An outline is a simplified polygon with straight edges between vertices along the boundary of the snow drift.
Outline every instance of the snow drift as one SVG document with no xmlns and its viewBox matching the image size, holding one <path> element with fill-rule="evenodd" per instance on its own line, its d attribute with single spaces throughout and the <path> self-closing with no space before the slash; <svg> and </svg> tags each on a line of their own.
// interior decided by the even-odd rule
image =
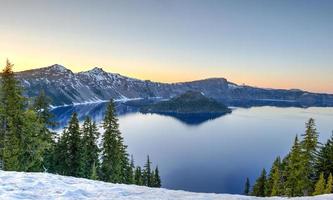
<svg viewBox="0 0 333 200">
<path fill-rule="evenodd" d="M 219 194 L 196 193 L 155 188 L 150 188 L 141 186 L 118 184 L 114 184 L 80 178 L 69 177 L 45 173 L 32 173 L 0 171 L 0 200 L 15 200 L 19 199 L 30 200 L 54 200 L 52 199 L 71 200 L 91 199 L 98 200 L 169 200 L 253 200 L 258 200 L 263 199 L 276 200 L 289 199 L 279 197 L 263 198 L 251 197 L 239 195 Z M 308 197 L 290 198 L 293 200 L 333 200 L 333 194 L 325 195 L 313 197 Z"/>
</svg>

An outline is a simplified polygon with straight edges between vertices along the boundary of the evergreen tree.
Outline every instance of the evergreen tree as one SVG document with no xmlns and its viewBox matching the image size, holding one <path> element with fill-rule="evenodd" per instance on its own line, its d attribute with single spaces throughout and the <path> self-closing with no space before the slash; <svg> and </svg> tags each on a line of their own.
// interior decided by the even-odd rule
<svg viewBox="0 0 333 200">
<path fill-rule="evenodd" d="M 118 145 L 120 149 L 120 156 L 121 164 L 120 162 L 121 168 L 121 183 L 126 183 L 128 184 L 132 183 L 133 171 L 130 163 L 129 156 L 126 149 L 128 148 L 126 147 L 128 146 L 124 145 L 123 138 L 120 132 L 118 132 L 117 139 L 119 145 Z"/>
<path fill-rule="evenodd" d="M 275 170 L 273 174 L 273 184 L 270 196 L 281 196 L 283 193 L 283 182 L 281 173 L 281 169 L 279 168 Z"/>
<path fill-rule="evenodd" d="M 81 149 L 81 135 L 78 118 L 76 113 L 73 113 L 73 114 L 69 122 L 68 126 L 64 131 L 62 136 L 59 142 L 60 147 L 63 147 L 63 149 L 58 149 L 60 152 L 59 158 L 65 160 L 60 160 L 57 162 L 64 162 L 64 164 L 60 166 L 60 170 L 62 170 L 63 174 L 66 175 L 71 176 L 80 177 Z"/>
<path fill-rule="evenodd" d="M 153 177 L 154 182 L 153 187 L 155 187 L 160 188 L 161 186 L 161 178 L 160 178 L 158 166 L 156 166 L 154 173 L 154 179 Z"/>
<path fill-rule="evenodd" d="M 134 178 L 135 182 L 133 182 L 137 185 L 143 185 L 143 180 L 141 167 L 137 166 L 139 167 L 136 167 L 134 175 Z"/>
<path fill-rule="evenodd" d="M 151 173 L 151 162 L 149 156 L 148 154 L 146 164 L 144 165 L 143 180 L 143 184 L 149 187 L 153 186 L 152 185 L 151 182 L 152 178 Z"/>
<path fill-rule="evenodd" d="M 325 189 L 325 193 L 328 194 L 332 193 L 333 182 L 333 178 L 331 173 L 330 172 L 328 179 L 327 178 L 327 183 Z"/>
<path fill-rule="evenodd" d="M 318 133 L 316 130 L 315 123 L 314 119 L 310 118 L 308 122 L 306 124 L 306 130 L 305 134 L 302 135 L 304 138 L 302 142 L 303 156 L 303 161 L 306 169 L 305 171 L 307 179 L 304 179 L 304 185 L 305 187 L 303 192 L 305 196 L 306 195 L 311 194 L 313 189 L 313 186 L 315 182 L 316 178 L 316 174 L 315 165 L 317 157 L 318 137 Z"/>
<path fill-rule="evenodd" d="M 34 172 L 43 171 L 43 160 L 45 152 L 48 147 L 48 141 L 44 140 L 44 139 L 41 135 L 41 131 L 43 128 L 43 124 L 40 124 L 34 111 L 29 110 L 24 113 L 22 131 L 21 135 L 25 135 L 21 143 L 21 149 L 19 158 L 20 162 L 20 171 L 30 171 Z"/>
<path fill-rule="evenodd" d="M 25 103 L 25 99 L 22 94 L 22 90 L 18 82 L 15 78 L 13 70 L 13 65 L 7 60 L 6 66 L 1 74 L 1 97 L 0 101 L 1 105 L 1 117 L 0 121 L 1 125 L 0 135 L 0 157 L 2 168 L 5 170 L 11 170 L 20 171 L 22 167 L 19 158 L 22 151 L 21 147 L 23 142 L 22 139 L 26 137 L 23 134 L 23 127 L 24 119 L 23 119 Z"/>
<path fill-rule="evenodd" d="M 255 196 L 261 197 L 265 197 L 265 190 L 267 182 L 266 177 L 266 171 L 267 170 L 263 169 L 260 176 L 256 181 L 253 187 L 252 195 Z"/>
<path fill-rule="evenodd" d="M 97 169 L 99 165 L 99 158 L 98 160 L 99 153 L 99 149 L 97 145 L 97 140 L 99 136 L 99 133 L 95 122 L 92 121 L 90 117 L 87 117 L 84 122 L 82 128 L 82 135 L 83 133 L 81 144 L 82 145 L 80 168 L 80 174 L 82 177 L 89 178 L 91 175 L 91 170 L 93 165 Z"/>
<path fill-rule="evenodd" d="M 303 158 L 301 146 L 298 140 L 298 138 L 296 135 L 295 139 L 294 144 L 290 153 L 289 156 L 288 162 L 285 171 L 285 175 L 286 179 L 285 184 L 285 194 L 288 196 L 303 196 L 308 188 L 307 187 L 307 183 L 308 179 L 305 166 L 304 165 L 304 158 Z"/>
<path fill-rule="evenodd" d="M 244 190 L 244 195 L 249 195 L 250 193 L 250 182 L 248 176 L 246 179 Z"/>
<path fill-rule="evenodd" d="M 281 166 L 281 172 L 280 170 L 281 178 L 282 185 L 281 188 L 281 195 L 286 196 L 287 196 L 287 194 L 286 189 L 287 191 L 286 183 L 288 176 L 287 178 L 289 171 L 288 173 L 288 168 L 290 161 L 289 163 L 290 159 L 290 156 L 291 152 L 290 152 L 282 159 Z"/>
<path fill-rule="evenodd" d="M 324 173 L 324 177 L 328 177 L 330 173 L 333 173 L 333 161 L 332 163 L 333 157 L 333 132 L 332 135 L 327 141 L 320 149 L 318 153 L 318 155 L 316 165 L 315 167 L 317 172 L 316 173 L 317 180 L 319 177 L 321 172 L 322 172 Z"/>
<path fill-rule="evenodd" d="M 282 180 L 282 175 L 280 175 L 281 166 L 281 161 L 280 157 L 277 157 L 273 163 L 273 164 L 269 173 L 267 180 L 267 182 L 265 190 L 265 196 L 271 196 L 272 194 L 273 187 L 275 187 L 274 190 L 274 195 L 276 195 L 277 190 L 279 190 L 281 189 L 276 187 L 280 187 L 280 183 Z M 275 176 L 279 175 L 278 177 Z M 277 185 L 274 185 L 275 184 Z"/>
<path fill-rule="evenodd" d="M 325 193 L 325 182 L 324 175 L 325 174 L 321 173 L 319 179 L 315 185 L 315 190 L 313 194 L 314 195 L 320 195 Z"/>
<path fill-rule="evenodd" d="M 1 75 L 1 80 L 0 119 L 0 158 L 1 168 L 6 170 L 27 171 L 42 171 L 43 157 L 49 141 L 43 140 L 43 136 L 41 133 L 43 129 L 43 122 L 39 121 L 35 111 L 26 109 L 26 100 L 23 96 L 21 87 L 19 83 L 15 78 L 13 70 L 13 66 L 7 59 L 7 63 Z"/>
<path fill-rule="evenodd" d="M 127 166 L 126 177 L 126 182 L 124 183 L 129 184 L 133 184 L 135 183 L 134 176 L 134 172 L 135 168 L 134 163 L 134 159 L 132 155 L 131 154 L 131 158 L 130 165 Z"/>
<path fill-rule="evenodd" d="M 124 183 L 126 180 L 126 169 L 129 165 L 128 160 L 128 156 L 126 153 L 126 147 L 123 143 L 123 139 L 119 130 L 118 119 L 115 117 L 116 115 L 112 99 L 108 105 L 107 109 L 103 123 L 103 127 L 105 131 L 102 138 L 102 154 L 101 175 L 101 179 L 105 181 L 117 183 Z"/>
<path fill-rule="evenodd" d="M 38 122 L 42 124 L 42 127 L 40 132 L 40 136 L 43 142 L 47 144 L 43 157 L 43 167 L 46 171 L 50 172 L 54 172 L 54 162 L 53 164 L 54 159 L 53 154 L 54 156 L 55 144 L 54 137 L 55 133 L 51 132 L 48 127 L 53 127 L 57 124 L 51 119 L 54 117 L 50 110 L 50 106 L 51 102 L 50 98 L 46 96 L 44 90 L 41 90 L 39 94 L 35 99 L 33 105 L 33 109 L 36 113 Z"/>
</svg>

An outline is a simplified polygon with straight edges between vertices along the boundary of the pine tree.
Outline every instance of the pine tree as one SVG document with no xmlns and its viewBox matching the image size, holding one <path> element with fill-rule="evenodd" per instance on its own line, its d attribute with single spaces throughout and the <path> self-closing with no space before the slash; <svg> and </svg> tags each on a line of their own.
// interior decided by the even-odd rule
<svg viewBox="0 0 333 200">
<path fill-rule="evenodd" d="M 58 159 L 65 159 L 63 160 L 58 160 L 58 164 L 59 163 L 65 162 L 62 164 L 60 164 L 59 169 L 65 175 L 71 176 L 80 177 L 80 172 L 81 150 L 81 135 L 78 118 L 76 113 L 73 113 L 73 114 L 70 120 L 67 128 L 65 128 L 60 140 L 58 144 L 60 148 L 56 150 L 60 151 L 56 153 L 61 155 L 57 155 Z"/>
<path fill-rule="evenodd" d="M 314 119 L 310 118 L 308 122 L 306 124 L 306 130 L 305 134 L 302 135 L 304 138 L 301 144 L 302 144 L 303 154 L 304 154 L 303 159 L 305 160 L 303 160 L 306 170 L 305 170 L 307 179 L 304 179 L 304 185 L 305 187 L 303 192 L 305 196 L 312 193 L 314 182 L 315 184 L 316 176 L 316 172 L 315 165 L 317 157 L 318 138 L 318 134 L 316 130 L 315 123 Z"/>
<path fill-rule="evenodd" d="M 1 74 L 1 101 L 0 99 L 1 107 L 1 117 L 0 121 L 1 125 L 0 135 L 0 157 L 2 168 L 6 170 L 13 170 L 20 171 L 22 167 L 19 158 L 22 151 L 21 147 L 23 142 L 21 138 L 25 138 L 22 134 L 23 125 L 24 121 L 23 116 L 25 104 L 25 99 L 22 94 L 22 90 L 18 82 L 15 78 L 13 70 L 13 65 L 7 60 L 6 66 Z"/>
<path fill-rule="evenodd" d="M 42 171 L 43 161 L 44 161 L 43 157 L 48 145 L 49 141 L 43 140 L 43 136 L 41 133 L 43 129 L 43 122 L 39 121 L 35 110 L 26 110 L 26 100 L 23 96 L 21 87 L 19 83 L 15 78 L 13 70 L 13 66 L 7 59 L 7 64 L 1 75 L 1 80 L 0 119 L 0 157 L 2 168 L 6 170 L 27 171 Z"/>
<path fill-rule="evenodd" d="M 50 98 L 46 96 L 44 90 L 41 90 L 39 94 L 35 99 L 32 107 L 36 114 L 38 122 L 42 124 L 42 128 L 40 132 L 40 136 L 43 142 L 47 144 L 43 157 L 43 167 L 46 171 L 50 172 L 54 172 L 54 162 L 53 164 L 54 158 L 53 158 L 55 147 L 55 140 L 54 142 L 55 133 L 51 132 L 48 127 L 53 127 L 57 124 L 51 119 L 54 117 L 50 110 L 50 106 L 51 102 Z"/>
<path fill-rule="evenodd" d="M 151 187 L 152 186 L 151 181 L 152 177 L 151 176 L 151 162 L 149 156 L 148 154 L 146 164 L 144 165 L 143 180 L 143 184 L 149 187 Z"/>
<path fill-rule="evenodd" d="M 265 191 L 266 196 L 271 196 L 272 194 L 273 187 L 274 185 L 274 181 L 276 181 L 276 184 L 280 181 L 276 180 L 274 180 L 274 174 L 275 176 L 277 172 L 276 171 L 280 172 L 281 166 L 281 161 L 280 157 L 277 157 L 273 163 L 273 164 L 270 170 L 267 180 L 267 182 L 266 186 Z M 274 189 L 275 189 L 274 193 L 278 192 L 276 190 L 277 184 Z"/>
<path fill-rule="evenodd" d="M 153 170 L 151 171 L 150 182 L 150 187 L 155 187 L 155 171 Z"/>
<path fill-rule="evenodd" d="M 265 197 L 265 189 L 267 181 L 266 178 L 266 171 L 267 170 L 263 169 L 260 176 L 256 181 L 256 182 L 253 187 L 252 195 L 255 196 L 261 197 Z"/>
<path fill-rule="evenodd" d="M 67 167 L 68 167 L 66 162 L 67 156 L 67 148 L 68 138 L 69 134 L 67 132 L 67 128 L 64 128 L 63 132 L 60 137 L 59 135 L 57 136 L 53 154 L 53 164 L 52 168 L 53 168 L 55 173 L 63 175 L 66 175 L 68 170 Z"/>
<path fill-rule="evenodd" d="M 288 173 L 289 173 L 288 169 L 290 158 L 291 151 L 282 159 L 281 166 L 281 173 L 280 171 L 281 177 L 282 186 L 281 189 L 281 196 L 287 196 L 287 192 L 286 189 L 287 191 L 286 182 L 288 177 Z"/>
<path fill-rule="evenodd" d="M 330 173 L 333 173 L 333 161 L 332 163 L 333 157 L 333 132 L 332 135 L 327 141 L 320 149 L 318 153 L 317 161 L 315 166 L 316 172 L 316 176 L 318 180 L 319 177 L 321 172 L 325 173 L 324 174 L 324 177 L 328 177 Z"/>
<path fill-rule="evenodd" d="M 315 190 L 313 194 L 314 195 L 320 195 L 325 193 L 325 182 L 324 175 L 325 174 L 321 173 L 319 179 L 315 185 Z"/>
<path fill-rule="evenodd" d="M 124 183 L 129 184 L 133 184 L 135 183 L 134 176 L 134 169 L 135 171 L 134 160 L 133 155 L 131 155 L 131 158 L 130 165 L 127 166 L 126 177 L 126 182 Z"/>
<path fill-rule="evenodd" d="M 103 127 L 105 131 L 102 138 L 102 154 L 101 175 L 101 179 L 105 181 L 116 183 L 122 183 L 126 182 L 126 169 L 129 165 L 128 156 L 126 152 L 126 147 L 123 143 L 123 139 L 119 130 L 118 119 L 116 118 L 116 114 L 112 99 L 108 105 L 107 109 L 103 123 Z"/>
<path fill-rule="evenodd" d="M 160 188 L 161 186 L 161 178 L 160 178 L 158 166 L 156 166 L 154 173 L 154 179 L 153 177 L 154 182 L 153 187 L 155 187 Z"/>
<path fill-rule="evenodd" d="M 133 182 L 137 185 L 143 185 L 143 180 L 141 167 L 137 166 L 139 167 L 136 167 L 134 175 L 134 178 L 135 182 Z"/>
<path fill-rule="evenodd" d="M 298 140 L 298 138 L 296 135 L 295 139 L 294 144 L 289 155 L 284 177 L 286 177 L 285 186 L 285 194 L 290 197 L 295 196 L 303 196 L 305 192 L 304 191 L 308 189 L 307 186 L 308 179 L 305 166 L 304 165 L 304 158 L 303 158 L 301 146 Z"/>
<path fill-rule="evenodd" d="M 121 168 L 121 183 L 125 183 L 130 184 L 132 179 L 133 174 L 133 170 L 132 170 L 129 158 L 129 156 L 126 149 L 128 148 L 126 147 L 128 146 L 124 145 L 123 137 L 121 135 L 120 131 L 119 130 L 117 137 L 118 145 L 120 149 L 120 156 L 121 164 L 120 162 Z"/>
<path fill-rule="evenodd" d="M 249 195 L 250 193 L 250 182 L 248 176 L 246 179 L 244 190 L 244 195 Z"/>
<path fill-rule="evenodd" d="M 40 135 L 43 128 L 43 124 L 39 123 L 35 112 L 31 110 L 27 110 L 24 114 L 23 120 L 22 132 L 21 134 L 25 136 L 22 140 L 21 145 L 21 149 L 19 158 L 21 167 L 20 168 L 21 171 L 30 171 L 34 172 L 43 171 L 43 164 L 45 151 L 48 147 L 49 143 Z"/>
<path fill-rule="evenodd" d="M 328 179 L 327 178 L 327 183 L 325 189 L 325 193 L 328 194 L 332 193 L 332 188 L 333 190 L 332 186 L 333 188 L 333 178 L 331 173 L 330 172 Z"/>
<path fill-rule="evenodd" d="M 281 196 L 283 193 L 283 182 L 281 168 L 276 168 L 278 169 L 274 170 L 273 177 L 273 183 L 271 192 L 270 196 Z"/>
<path fill-rule="evenodd" d="M 99 133 L 95 122 L 92 121 L 90 117 L 87 117 L 84 122 L 82 128 L 82 135 L 83 133 L 81 144 L 81 149 L 82 149 L 81 153 L 80 172 L 80 176 L 82 177 L 89 178 L 91 175 L 91 171 L 93 164 L 96 169 L 99 165 L 99 158 L 98 160 L 99 153 L 99 149 L 97 145 L 97 140 L 99 136 Z"/>
</svg>

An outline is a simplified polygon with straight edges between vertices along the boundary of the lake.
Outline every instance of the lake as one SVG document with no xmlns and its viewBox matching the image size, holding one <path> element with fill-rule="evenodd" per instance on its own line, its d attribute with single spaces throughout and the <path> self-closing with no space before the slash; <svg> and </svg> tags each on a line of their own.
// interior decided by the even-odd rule
<svg viewBox="0 0 333 200">
<path fill-rule="evenodd" d="M 331 136 L 333 128 L 333 108 L 288 108 L 268 107 L 234 108 L 231 114 L 220 116 L 208 117 L 202 116 L 198 119 L 192 119 L 191 116 L 183 117 L 139 113 L 136 108 L 117 103 L 119 118 L 120 129 L 128 146 L 128 152 L 134 156 L 136 164 L 143 165 L 149 153 L 154 165 L 158 163 L 164 188 L 185 190 L 197 192 L 242 193 L 246 177 L 249 177 L 252 185 L 264 166 L 268 171 L 277 155 L 285 156 L 289 150 L 296 134 L 303 134 L 306 121 L 311 117 L 316 120 L 317 129 L 320 133 L 320 141 L 324 142 Z M 105 104 L 90 104 L 86 105 L 61 107 L 53 110 L 57 120 L 61 121 L 60 126 L 65 126 L 72 112 L 77 111 L 81 121 L 85 115 L 93 116 L 95 120 L 102 121 Z"/>
</svg>

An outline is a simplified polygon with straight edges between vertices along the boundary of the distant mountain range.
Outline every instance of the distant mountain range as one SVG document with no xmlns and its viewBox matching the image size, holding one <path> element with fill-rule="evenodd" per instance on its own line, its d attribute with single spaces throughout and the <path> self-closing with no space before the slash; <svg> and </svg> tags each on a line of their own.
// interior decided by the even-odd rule
<svg viewBox="0 0 333 200">
<path fill-rule="evenodd" d="M 276 89 L 267 89 L 235 84 L 226 80 L 225 78 L 213 78 L 188 82 L 174 83 L 162 83 L 126 77 L 119 74 L 106 72 L 101 68 L 96 67 L 91 70 L 77 73 L 75 73 L 61 65 L 56 64 L 51 66 L 43 68 L 29 70 L 16 73 L 16 76 L 22 84 L 25 90 L 25 94 L 30 97 L 36 96 L 42 88 L 50 98 L 51 96 L 53 106 L 59 106 L 64 105 L 106 101 L 112 98 L 116 100 L 147 99 L 169 99 L 189 91 L 198 91 L 210 98 L 212 98 L 229 106 L 247 106 L 262 105 L 285 106 L 300 106 L 304 107 L 313 106 L 333 106 L 333 94 L 326 94 L 312 93 L 295 89 L 290 90 Z"/>
</svg>

